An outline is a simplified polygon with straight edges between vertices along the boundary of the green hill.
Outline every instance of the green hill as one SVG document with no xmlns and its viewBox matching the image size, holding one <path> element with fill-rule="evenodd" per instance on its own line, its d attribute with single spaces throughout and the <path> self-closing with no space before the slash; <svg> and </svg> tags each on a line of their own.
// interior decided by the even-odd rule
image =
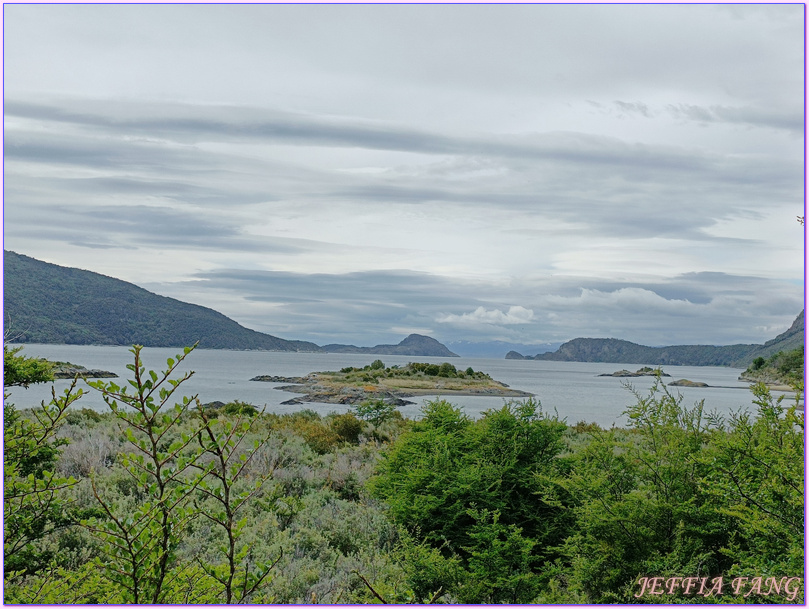
<svg viewBox="0 0 809 609">
<path fill-rule="evenodd" d="M 804 333 L 804 312 L 802 311 L 788 330 L 762 345 L 756 344 L 741 344 L 722 346 L 700 345 L 685 345 L 661 347 L 650 347 L 612 338 L 577 338 L 562 344 L 557 351 L 539 354 L 533 357 L 521 355 L 511 351 L 506 357 L 510 359 L 527 359 L 561 361 L 620 363 L 654 365 L 727 366 L 745 368 L 759 357 L 767 358 L 781 351 L 791 351 L 803 345 Z"/>
<path fill-rule="evenodd" d="M 324 351 L 331 353 L 346 353 L 417 356 L 454 357 L 460 357 L 438 341 L 430 337 L 412 333 L 397 345 L 391 345 L 383 344 L 372 347 L 357 347 L 353 345 L 329 344 L 322 347 Z"/>
<path fill-rule="evenodd" d="M 139 344 L 151 347 L 184 347 L 199 341 L 201 348 L 283 351 L 321 351 L 313 342 L 289 341 L 248 329 L 212 309 L 157 295 L 130 283 L 88 271 L 51 264 L 9 251 L 4 251 L 4 331 L 13 342 L 72 344 L 119 345 Z"/>
</svg>

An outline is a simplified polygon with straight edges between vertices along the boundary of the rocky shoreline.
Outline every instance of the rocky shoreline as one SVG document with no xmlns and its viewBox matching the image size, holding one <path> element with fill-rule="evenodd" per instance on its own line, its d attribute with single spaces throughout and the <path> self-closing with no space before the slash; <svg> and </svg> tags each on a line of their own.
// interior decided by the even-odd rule
<svg viewBox="0 0 809 609">
<path fill-rule="evenodd" d="M 83 366 L 73 364 L 69 362 L 55 362 L 52 371 L 54 379 L 72 379 L 78 376 L 82 378 L 118 378 L 118 375 L 112 372 L 96 369 L 88 369 Z"/>
<path fill-rule="evenodd" d="M 655 369 L 648 367 L 642 367 L 634 373 L 624 369 L 613 373 L 606 373 L 597 375 L 601 377 L 618 377 L 620 378 L 631 377 L 654 376 L 669 377 L 672 375 L 665 373 L 659 368 Z"/>
<path fill-rule="evenodd" d="M 741 374 L 738 378 L 739 381 L 744 381 L 753 384 L 760 382 L 764 383 L 769 389 L 779 391 L 794 392 L 794 389 L 781 378 L 765 371 L 754 371 L 747 370 Z"/>
</svg>

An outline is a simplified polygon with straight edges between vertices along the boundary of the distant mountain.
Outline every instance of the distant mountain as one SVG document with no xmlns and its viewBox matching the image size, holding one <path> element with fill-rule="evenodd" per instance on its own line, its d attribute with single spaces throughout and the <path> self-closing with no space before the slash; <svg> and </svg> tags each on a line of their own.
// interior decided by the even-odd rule
<svg viewBox="0 0 809 609">
<path fill-rule="evenodd" d="M 619 363 L 656 365 L 729 366 L 746 357 L 759 345 L 704 346 L 700 345 L 688 345 L 664 347 L 649 347 L 622 340 L 614 339 L 578 338 L 565 343 L 555 352 L 540 354 L 531 359 L 542 360 Z"/>
<path fill-rule="evenodd" d="M 804 312 L 801 312 L 788 330 L 763 345 L 755 344 L 740 344 L 724 346 L 688 345 L 661 347 L 650 347 L 612 338 L 578 338 L 562 344 L 557 351 L 528 356 L 512 351 L 506 355 L 506 359 L 526 359 L 560 361 L 598 362 L 655 365 L 728 366 L 745 368 L 757 357 L 767 357 L 782 350 L 789 351 L 803 345 L 804 327 Z"/>
<path fill-rule="evenodd" d="M 331 353 L 349 353 L 391 355 L 450 357 L 460 357 L 445 346 L 433 338 L 412 333 L 397 345 L 377 345 L 373 347 L 359 347 L 352 345 L 331 344 L 323 346 L 321 350 Z"/>
<path fill-rule="evenodd" d="M 562 344 L 561 342 L 551 343 L 539 343 L 535 344 L 515 343 L 500 341 L 479 342 L 459 341 L 451 341 L 446 343 L 447 347 L 458 354 L 462 357 L 481 358 L 502 359 L 507 352 L 523 352 L 542 353 L 550 351 L 555 351 Z"/>
<path fill-rule="evenodd" d="M 69 344 L 126 345 L 139 344 L 150 347 L 184 347 L 199 342 L 201 348 L 216 348 L 250 350 L 319 352 L 320 348 L 313 343 L 286 340 L 245 328 L 222 314 L 208 308 L 157 295 L 130 283 L 88 271 L 51 264 L 9 251 L 4 251 L 4 330 L 14 342 Z"/>
</svg>

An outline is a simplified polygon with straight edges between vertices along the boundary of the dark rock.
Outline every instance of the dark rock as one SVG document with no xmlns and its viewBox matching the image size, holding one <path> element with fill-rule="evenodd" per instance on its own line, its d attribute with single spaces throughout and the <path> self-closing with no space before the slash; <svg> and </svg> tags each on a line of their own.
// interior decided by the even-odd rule
<svg viewBox="0 0 809 609">
<path fill-rule="evenodd" d="M 209 403 L 202 404 L 203 408 L 207 410 L 217 410 L 223 408 L 226 404 L 226 403 L 219 401 L 207 402 Z"/>
<path fill-rule="evenodd" d="M 292 398 L 292 399 L 281 402 L 282 405 L 297 405 L 304 404 L 306 401 L 302 398 Z"/>
</svg>

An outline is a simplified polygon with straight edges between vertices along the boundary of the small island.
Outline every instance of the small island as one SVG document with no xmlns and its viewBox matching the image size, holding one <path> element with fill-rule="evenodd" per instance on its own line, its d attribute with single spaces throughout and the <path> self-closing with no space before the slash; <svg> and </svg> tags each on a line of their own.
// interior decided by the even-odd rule
<svg viewBox="0 0 809 609">
<path fill-rule="evenodd" d="M 667 386 L 682 387 L 687 387 L 702 388 L 709 387 L 709 385 L 703 382 L 693 381 L 686 379 L 681 379 L 679 380 L 670 382 Z"/>
<path fill-rule="evenodd" d="M 257 376 L 250 380 L 277 383 L 289 382 L 294 384 L 280 386 L 275 389 L 306 395 L 283 403 L 290 404 L 313 402 L 340 404 L 357 404 L 369 400 L 380 400 L 397 405 L 414 404 L 404 399 L 421 395 L 455 395 L 478 396 L 530 397 L 534 394 L 509 388 L 506 384 L 494 380 L 488 374 L 471 369 L 459 370 L 452 364 L 445 362 L 441 364 L 409 363 L 405 366 L 387 366 L 380 360 L 376 360 L 371 364 L 362 368 L 350 367 L 344 368 L 338 372 L 314 372 L 302 377 Z"/>
<path fill-rule="evenodd" d="M 642 367 L 635 372 L 631 372 L 625 369 L 612 373 L 606 373 L 597 375 L 603 377 L 618 377 L 622 378 L 627 377 L 655 376 L 666 377 L 670 377 L 670 375 L 663 372 L 661 368 Z"/>
</svg>

